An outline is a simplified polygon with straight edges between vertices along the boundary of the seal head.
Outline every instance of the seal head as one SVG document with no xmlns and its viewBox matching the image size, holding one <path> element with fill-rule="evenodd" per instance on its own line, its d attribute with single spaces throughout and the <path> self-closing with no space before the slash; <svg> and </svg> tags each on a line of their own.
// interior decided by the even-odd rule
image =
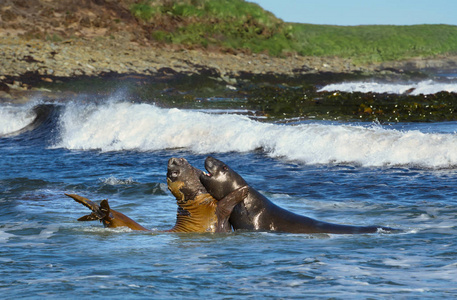
<svg viewBox="0 0 457 300">
<path fill-rule="evenodd" d="M 205 161 L 205 168 L 208 172 L 200 174 L 200 180 L 209 193 L 213 196 L 218 200 L 222 199 L 231 192 L 237 189 L 248 185 L 244 179 L 227 165 L 221 161 L 209 156 Z"/>
<path fill-rule="evenodd" d="M 196 198 L 196 196 L 203 194 L 207 194 L 206 190 L 202 183 L 200 182 L 199 178 L 202 173 L 202 171 L 194 167 L 184 158 L 173 158 L 175 157 L 169 159 L 168 164 L 167 176 L 167 180 L 168 188 L 175 197 L 179 205 L 188 201 Z"/>
</svg>

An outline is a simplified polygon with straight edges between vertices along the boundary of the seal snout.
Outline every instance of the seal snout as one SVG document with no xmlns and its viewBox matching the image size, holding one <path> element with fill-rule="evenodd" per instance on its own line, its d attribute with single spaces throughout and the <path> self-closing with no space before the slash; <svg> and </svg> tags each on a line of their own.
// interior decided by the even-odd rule
<svg viewBox="0 0 457 300">
<path fill-rule="evenodd" d="M 205 166 L 209 166 L 207 167 L 212 168 L 214 165 L 214 158 L 210 156 L 208 156 L 205 161 Z"/>
<path fill-rule="evenodd" d="M 208 156 L 205 161 L 205 169 L 206 169 L 208 173 L 204 173 L 206 176 L 211 177 L 215 170 L 214 170 L 216 166 L 215 162 L 215 158 Z"/>
<path fill-rule="evenodd" d="M 183 158 L 177 158 L 173 157 L 169 159 L 168 163 L 167 178 L 171 179 L 172 180 L 176 180 L 180 173 L 180 170 L 182 166 L 186 163 L 187 163 L 187 160 Z"/>
</svg>

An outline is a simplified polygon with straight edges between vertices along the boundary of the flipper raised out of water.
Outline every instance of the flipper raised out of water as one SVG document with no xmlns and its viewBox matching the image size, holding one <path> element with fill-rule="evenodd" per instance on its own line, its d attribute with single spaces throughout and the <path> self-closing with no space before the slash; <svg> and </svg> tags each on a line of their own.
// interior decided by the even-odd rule
<svg viewBox="0 0 457 300">
<path fill-rule="evenodd" d="M 64 194 L 73 199 L 77 202 L 82 204 L 92 210 L 91 214 L 84 216 L 78 219 L 78 221 L 90 221 L 99 220 L 105 227 L 112 228 L 123 227 L 127 227 L 133 230 L 142 230 L 149 231 L 147 229 L 125 215 L 110 208 L 109 204 L 107 199 L 101 201 L 99 205 L 92 201 L 84 197 L 74 194 Z"/>
</svg>

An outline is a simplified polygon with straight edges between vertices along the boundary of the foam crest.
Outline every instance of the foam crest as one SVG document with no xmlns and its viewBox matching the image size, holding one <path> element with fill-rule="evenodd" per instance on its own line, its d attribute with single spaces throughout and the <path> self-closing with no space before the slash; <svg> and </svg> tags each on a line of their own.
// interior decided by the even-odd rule
<svg viewBox="0 0 457 300">
<path fill-rule="evenodd" d="M 71 149 L 85 150 L 90 149 L 98 149 L 105 151 L 139 150 L 144 151 L 179 148 L 186 148 L 198 153 L 203 153 L 223 151 L 248 151 L 258 146 L 248 142 L 251 133 L 246 131 L 251 125 L 252 121 L 246 117 L 235 115 L 212 115 L 204 113 L 174 109 L 163 109 L 147 104 L 112 103 L 98 107 L 88 106 L 69 105 L 63 115 L 61 121 L 61 141 L 55 146 Z"/>
<path fill-rule="evenodd" d="M 429 94 L 433 94 L 444 91 L 457 93 L 457 83 L 440 82 L 429 80 L 419 82 L 398 84 L 398 83 L 362 82 L 352 82 L 332 84 L 323 87 L 318 91 L 329 91 L 327 92 L 337 91 L 346 92 L 379 93 L 402 94 L 407 92 L 412 95 Z"/>
<path fill-rule="evenodd" d="M 0 231 L 0 243 L 5 243 L 11 238 L 15 237 L 15 235 L 14 234 L 6 233 L 5 231 L 1 230 Z"/>
<path fill-rule="evenodd" d="M 363 166 L 384 166 L 411 165 L 428 168 L 447 168 L 457 166 L 457 134 L 425 133 L 417 130 L 401 131 L 375 126 L 304 124 L 294 126 L 263 123 L 238 115 L 214 115 L 207 113 L 175 109 L 165 109 L 146 104 L 113 103 L 100 106 L 85 106 L 69 105 L 61 119 L 61 141 L 55 146 L 81 150 L 96 149 L 104 151 L 121 151 L 125 150 L 148 151 L 176 148 L 183 148 L 199 154 L 230 152 L 244 152 L 262 149 L 270 156 L 310 164 L 355 164 Z"/>
<path fill-rule="evenodd" d="M 277 137 L 277 141 L 269 153 L 274 156 L 282 156 L 289 159 L 314 164 L 324 164 L 333 163 L 342 164 L 347 163 L 365 166 L 383 166 L 410 165 L 431 168 L 451 167 L 457 165 L 457 154 L 452 149 L 457 146 L 457 136 L 453 134 L 430 134 L 417 131 L 408 131 L 404 132 L 391 129 L 384 129 L 380 127 L 342 126 L 304 125 L 302 126 L 285 128 L 283 134 Z"/>
<path fill-rule="evenodd" d="M 111 176 L 107 178 L 100 178 L 100 181 L 105 184 L 108 185 L 127 185 L 136 183 L 132 178 L 122 179 L 116 178 L 115 176 Z"/>
<path fill-rule="evenodd" d="M 3 135 L 14 132 L 23 128 L 29 124 L 34 120 L 35 116 L 31 111 L 31 107 L 17 106 L 12 106 L 8 105 L 6 106 L 0 106 L 0 136 Z"/>
</svg>

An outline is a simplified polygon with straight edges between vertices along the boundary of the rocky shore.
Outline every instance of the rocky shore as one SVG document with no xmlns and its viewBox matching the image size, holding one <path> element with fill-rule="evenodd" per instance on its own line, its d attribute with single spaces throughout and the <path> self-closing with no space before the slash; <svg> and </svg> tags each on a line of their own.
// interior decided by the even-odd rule
<svg viewBox="0 0 457 300">
<path fill-rule="evenodd" d="M 0 54 L 2 58 L 0 65 L 0 75 L 7 76 L 20 76 L 27 72 L 59 77 L 68 77 L 84 75 L 93 76 L 113 72 L 117 73 L 154 74 L 165 71 L 187 74 L 209 72 L 222 78 L 238 76 L 242 72 L 257 74 L 270 74 L 293 75 L 299 73 L 328 72 L 336 72 L 341 73 L 357 71 L 374 71 L 373 66 L 364 67 L 356 66 L 348 59 L 310 57 L 292 56 L 281 58 L 272 57 L 265 54 L 225 53 L 195 49 L 174 48 L 166 45 L 143 46 L 122 37 L 113 38 L 83 39 L 72 39 L 56 42 L 37 40 L 26 40 L 16 37 L 0 37 Z"/>
<path fill-rule="evenodd" d="M 171 45 L 155 42 L 150 36 L 154 28 L 178 28 L 183 20 L 168 18 L 156 21 L 152 28 L 134 18 L 128 9 L 133 1 L 121 0 L 105 1 L 85 0 L 78 3 L 67 0 L 52 3 L 42 0 L 38 0 L 31 4 L 23 0 L 5 0 L 5 4 L 0 10 L 0 80 L 14 77 L 18 83 L 25 73 L 48 77 L 43 80 L 51 80 L 51 77 L 98 76 L 108 73 L 129 74 L 143 74 L 148 75 L 177 73 L 186 74 L 206 74 L 226 80 L 230 77 L 237 77 L 240 73 L 294 75 L 303 73 L 328 72 L 344 73 L 356 71 L 373 71 L 371 66 L 361 68 L 355 65 L 348 59 L 290 56 L 283 58 L 271 57 L 265 54 L 250 54 L 237 50 L 205 49 Z"/>
<path fill-rule="evenodd" d="M 13 103 L 24 103 L 37 98 L 49 101 L 62 99 L 67 92 L 70 99 L 74 92 L 43 89 L 43 85 L 52 89 L 62 82 L 74 82 L 91 80 L 98 77 L 108 81 L 121 83 L 125 80 L 139 80 L 140 86 L 149 82 L 164 82 L 169 83 L 176 79 L 189 77 L 189 82 L 204 85 L 207 79 L 234 90 L 245 88 L 249 91 L 253 110 L 272 117 L 298 114 L 318 116 L 324 119 L 329 117 L 327 107 L 324 112 L 319 110 L 318 99 L 303 105 L 303 95 L 307 94 L 311 98 L 333 97 L 332 102 L 338 97 L 342 108 L 351 107 L 349 116 L 335 108 L 335 119 L 360 117 L 357 120 L 398 120 L 399 116 L 398 108 L 390 108 L 391 101 L 384 105 L 377 99 L 380 109 L 372 110 L 372 99 L 370 95 L 353 97 L 337 94 L 319 95 L 312 89 L 279 88 L 275 86 L 263 87 L 255 82 L 274 79 L 274 82 L 308 84 L 307 80 L 313 77 L 318 77 L 320 81 L 338 80 L 338 78 L 355 78 L 377 76 L 394 79 L 400 77 L 406 80 L 411 76 L 422 75 L 409 72 L 425 72 L 435 69 L 457 69 L 457 59 L 453 57 L 412 60 L 379 65 L 358 66 L 348 59 L 292 56 L 277 58 L 262 54 L 230 53 L 156 45 L 142 45 L 131 41 L 128 35 L 115 37 L 91 39 L 81 38 L 58 41 L 45 41 L 38 39 L 26 39 L 18 37 L 0 37 L 0 102 Z M 420 99 L 399 94 L 398 99 L 407 109 L 402 116 L 402 120 L 453 120 L 454 96 L 449 94 L 442 96 L 440 109 L 438 114 L 435 106 L 430 106 L 433 111 L 424 113 L 422 106 L 416 104 Z M 167 94 L 161 101 L 173 100 L 175 89 L 157 90 L 152 98 L 164 97 L 163 93 Z M 194 99 L 195 95 L 187 93 L 187 98 Z M 280 103 L 289 103 L 284 108 Z"/>
<path fill-rule="evenodd" d="M 241 74 L 276 74 L 280 76 L 292 76 L 305 73 L 332 72 L 343 73 L 357 71 L 371 71 L 370 69 L 357 67 L 348 60 L 335 59 L 310 58 L 295 56 L 284 58 L 275 58 L 264 54 L 226 53 L 196 49 L 175 48 L 171 46 L 151 45 L 147 46 L 132 42 L 127 33 L 113 38 L 107 38 L 87 39 L 83 38 L 60 41 L 45 41 L 38 39 L 27 40 L 19 37 L 0 37 L 0 98 L 11 99 L 21 93 L 23 98 L 25 93 L 33 94 L 41 82 L 51 82 L 63 78 L 72 78 L 84 76 L 104 76 L 108 74 L 130 74 L 171 77 L 177 74 L 199 74 L 216 78 L 233 84 Z"/>
<path fill-rule="evenodd" d="M 25 74 L 36 76 L 41 80 L 51 82 L 57 77 L 100 76 L 111 73 L 124 74 L 158 75 L 191 74 L 201 74 L 215 77 L 228 82 L 233 82 L 241 73 L 258 74 L 276 74 L 280 76 L 296 76 L 306 74 L 327 72 L 336 73 L 366 73 L 399 72 L 443 67 L 452 68 L 457 66 L 457 57 L 412 60 L 403 62 L 395 62 L 376 65 L 358 66 L 349 59 L 313 57 L 305 57 L 294 55 L 283 58 L 272 57 L 264 54 L 228 53 L 198 49 L 187 49 L 161 45 L 145 46 L 131 41 L 127 33 L 116 37 L 108 38 L 87 39 L 83 38 L 58 41 L 46 41 L 35 39 L 28 40 L 18 37 L 0 37 L 0 80 L 4 93 L 9 89 L 27 90 L 34 88 L 28 84 L 22 83 L 21 79 Z"/>
</svg>

